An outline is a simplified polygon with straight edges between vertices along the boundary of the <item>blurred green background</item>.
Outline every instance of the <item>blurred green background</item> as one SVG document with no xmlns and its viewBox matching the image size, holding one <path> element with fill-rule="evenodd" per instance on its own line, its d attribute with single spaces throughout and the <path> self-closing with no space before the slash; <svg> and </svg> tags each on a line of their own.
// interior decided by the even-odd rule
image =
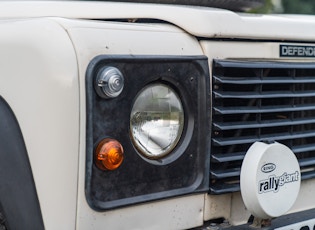
<svg viewBox="0 0 315 230">
<path fill-rule="evenodd" d="M 254 13 L 274 13 L 295 14 L 308 14 L 315 15 L 315 0 L 265 0 L 265 3 L 263 7 L 257 9 L 252 11 Z"/>
</svg>

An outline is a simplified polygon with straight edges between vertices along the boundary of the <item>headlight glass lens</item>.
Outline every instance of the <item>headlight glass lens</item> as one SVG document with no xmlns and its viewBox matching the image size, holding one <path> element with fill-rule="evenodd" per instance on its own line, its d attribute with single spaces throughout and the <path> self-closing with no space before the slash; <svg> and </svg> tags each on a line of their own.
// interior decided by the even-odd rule
<svg viewBox="0 0 315 230">
<path fill-rule="evenodd" d="M 166 85 L 162 84 L 152 84 L 143 89 L 137 96 L 132 109 L 130 120 L 131 132 L 131 136 L 135 145 L 142 155 L 150 159 L 158 159 L 164 157 L 174 149 L 180 138 L 183 131 L 184 123 L 184 113 L 182 104 L 180 98 L 173 89 Z"/>
</svg>

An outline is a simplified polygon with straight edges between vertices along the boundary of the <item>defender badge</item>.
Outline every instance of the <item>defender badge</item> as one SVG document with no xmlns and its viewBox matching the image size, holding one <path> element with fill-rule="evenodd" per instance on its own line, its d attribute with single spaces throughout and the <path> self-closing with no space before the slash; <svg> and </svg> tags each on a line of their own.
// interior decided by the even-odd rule
<svg viewBox="0 0 315 230">
<path fill-rule="evenodd" d="M 315 58 L 315 46 L 311 46 L 293 45 L 280 45 L 280 57 L 290 57 L 311 58 Z"/>
</svg>

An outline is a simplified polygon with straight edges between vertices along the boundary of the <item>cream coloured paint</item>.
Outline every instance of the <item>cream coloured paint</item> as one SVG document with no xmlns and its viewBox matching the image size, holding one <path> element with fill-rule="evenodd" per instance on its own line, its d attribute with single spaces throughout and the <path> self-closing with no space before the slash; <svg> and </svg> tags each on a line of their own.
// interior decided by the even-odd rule
<svg viewBox="0 0 315 230">
<path fill-rule="evenodd" d="M 155 4 L 104 2 L 72 1 L 0 1 L 0 18 L 5 19 L 10 18 L 41 17 L 57 17 L 74 18 L 97 19 L 128 19 L 147 18 L 158 19 L 166 21 L 176 25 L 193 35 L 201 37 L 222 38 L 265 39 L 280 40 L 284 39 L 288 40 L 311 41 L 315 40 L 315 16 L 297 16 L 275 15 L 239 14 L 230 11 L 211 8 Z"/>
<path fill-rule="evenodd" d="M 175 27 L 167 25 L 154 25 L 140 26 L 127 24 L 120 26 L 115 23 L 88 22 L 79 20 L 53 19 L 34 19 L 7 20 L 0 22 L 0 29 L 2 33 L 0 37 L 0 94 L 5 98 L 12 108 L 19 121 L 29 155 L 44 221 L 45 229 L 102 229 L 106 226 L 112 229 L 125 227 L 122 223 L 127 223 L 129 229 L 141 227 L 155 229 L 163 227 L 176 229 L 193 227 L 203 224 L 204 194 L 171 199 L 103 213 L 93 211 L 86 202 L 84 193 L 85 167 L 85 73 L 87 65 L 92 58 L 99 54 L 164 55 L 201 55 L 202 51 L 197 40 Z M 142 40 L 151 41 L 149 45 L 144 45 Z M 158 215 L 163 221 L 156 218 Z"/>
<path fill-rule="evenodd" d="M 207 196 L 204 209 L 204 194 L 181 197 L 105 212 L 95 212 L 86 203 L 84 191 L 85 167 L 85 85 L 84 81 L 86 68 L 90 60 L 99 54 L 148 55 L 201 55 L 205 53 L 209 58 L 210 72 L 213 58 L 226 58 L 270 60 L 279 60 L 278 43 L 264 42 L 227 42 L 203 41 L 199 43 L 196 38 L 187 34 L 184 30 L 196 35 L 214 37 L 265 38 L 282 39 L 285 35 L 287 39 L 314 40 L 314 24 L 313 17 L 296 18 L 292 17 L 258 16 L 239 15 L 228 11 L 211 9 L 168 6 L 152 6 L 143 4 L 95 3 L 82 2 L 50 3 L 41 5 L 40 3 L 20 3 L 0 2 L 0 17 L 4 19 L 0 23 L 0 93 L 8 102 L 15 113 L 20 124 L 29 154 L 46 229 L 74 229 L 135 228 L 156 229 L 167 228 L 178 229 L 194 227 L 203 224 L 203 219 L 207 220 L 221 216 L 228 218 L 232 223 L 239 224 L 247 221 L 248 213 L 245 209 L 238 193 L 219 197 Z M 183 30 L 171 25 L 104 22 L 55 18 L 54 16 L 89 18 L 145 17 L 162 19 L 180 26 Z M 312 184 L 304 182 L 302 193 L 292 211 L 314 207 L 311 191 Z M 258 22 L 261 26 L 259 30 L 252 30 Z M 305 61 L 306 60 L 282 59 L 281 60 Z M 52 16 L 41 20 L 41 16 Z M 276 31 L 270 29 L 272 24 Z"/>
<path fill-rule="evenodd" d="M 0 24 L 0 95 L 8 102 L 16 116 L 21 128 L 30 160 L 44 222 L 46 229 L 74 229 L 76 216 L 78 159 L 79 145 L 79 87 L 76 57 L 72 44 L 65 30 L 55 22 L 45 19 L 27 19 L 29 20 L 9 21 Z"/>
<path fill-rule="evenodd" d="M 202 50 L 197 40 L 174 26 L 158 24 L 140 25 L 127 23 L 103 22 L 89 22 L 81 20 L 54 19 L 66 29 L 74 45 L 78 58 L 80 82 L 80 130 L 82 130 L 80 137 L 80 155 L 79 176 L 77 222 L 77 229 L 172 229 L 185 229 L 203 225 L 204 194 L 193 195 L 142 204 L 104 212 L 97 212 L 91 209 L 86 201 L 84 188 L 85 176 L 85 129 L 86 125 L 85 120 L 86 116 L 85 103 L 85 74 L 87 66 L 92 59 L 98 55 L 176 55 L 180 56 L 187 55 L 203 55 Z"/>
</svg>

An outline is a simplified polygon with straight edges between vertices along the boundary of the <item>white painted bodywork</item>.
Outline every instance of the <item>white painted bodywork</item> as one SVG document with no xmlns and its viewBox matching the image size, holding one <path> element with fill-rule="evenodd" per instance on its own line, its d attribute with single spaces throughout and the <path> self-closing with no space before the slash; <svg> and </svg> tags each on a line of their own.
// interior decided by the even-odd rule
<svg viewBox="0 0 315 230">
<path fill-rule="evenodd" d="M 8 102 L 16 116 L 23 134 L 33 173 L 42 213 L 47 229 L 59 229 L 58 225 L 70 229 L 75 227 L 77 195 L 77 181 L 79 142 L 79 84 L 76 57 L 71 41 L 65 30 L 57 23 L 51 20 L 43 19 L 29 19 L 27 20 L 18 20 L 7 22 L 0 22 L 0 95 Z"/>
<path fill-rule="evenodd" d="M 78 61 L 80 80 L 80 91 L 81 105 L 85 105 L 85 73 L 88 64 L 95 56 L 103 54 L 113 54 L 117 55 L 121 54 L 144 55 L 203 55 L 202 50 L 197 40 L 176 27 L 167 25 L 147 25 L 107 23 L 99 22 L 89 23 L 82 21 L 63 20 L 59 19 L 58 22 L 64 25 L 73 43 L 78 56 Z M 203 221 L 204 195 L 189 196 L 185 197 L 172 199 L 158 202 L 154 202 L 106 212 L 96 212 L 91 209 L 86 202 L 84 186 L 85 174 L 85 133 L 82 131 L 80 139 L 80 154 L 79 177 L 79 181 L 77 229 L 102 229 L 106 228 L 115 229 L 184 229 L 202 225 Z M 85 106 L 82 106 L 80 110 L 81 122 L 80 130 L 85 130 L 85 119 L 86 113 Z"/>
<path fill-rule="evenodd" d="M 300 60 L 279 58 L 279 42 L 248 42 L 247 39 L 299 41 L 315 41 L 315 17 L 272 16 L 242 15 L 224 10 L 197 7 L 120 3 L 80 2 L 23 2 L 5 1 L 0 3 L 0 94 L 9 103 L 19 122 L 28 151 L 45 226 L 46 229 L 186 229 L 202 225 L 204 220 L 225 217 L 233 224 L 246 223 L 250 214 L 245 208 L 239 193 L 214 196 L 203 194 L 193 195 L 153 202 L 105 212 L 97 212 L 91 209 L 85 200 L 85 131 L 86 127 L 85 74 L 87 66 L 94 57 L 101 54 L 162 55 L 206 55 L 209 59 L 210 72 L 213 58 L 228 59 L 244 59 L 292 61 L 313 61 L 312 59 Z M 313 196 L 314 179 L 302 183 L 300 196 L 291 212 L 303 210 L 315 207 Z M 171 24 L 155 24 L 101 21 L 92 21 L 88 19 L 123 19 L 149 18 L 166 21 Z M 229 41 L 207 40 L 203 38 L 235 38 L 246 39 L 241 41 Z M 202 37 L 201 42 L 195 37 Z"/>
<path fill-rule="evenodd" d="M 238 14 L 230 11 L 218 9 L 201 7 L 193 7 L 155 4 L 131 3 L 94 2 L 57 1 L 58 2 L 44 1 L 45 2 L 37 1 L 30 2 L 18 1 L 2 1 L 0 11 L 0 18 L 5 19 L 11 18 L 44 17 L 50 16 L 55 17 L 91 19 L 137 19 L 142 18 L 157 19 L 166 21 L 176 25 L 191 34 L 200 37 L 231 38 L 274 39 L 279 40 L 285 39 L 288 40 L 313 41 L 315 37 L 315 22 L 314 17 L 309 16 L 301 17 L 275 15 L 266 15 Z"/>
</svg>

